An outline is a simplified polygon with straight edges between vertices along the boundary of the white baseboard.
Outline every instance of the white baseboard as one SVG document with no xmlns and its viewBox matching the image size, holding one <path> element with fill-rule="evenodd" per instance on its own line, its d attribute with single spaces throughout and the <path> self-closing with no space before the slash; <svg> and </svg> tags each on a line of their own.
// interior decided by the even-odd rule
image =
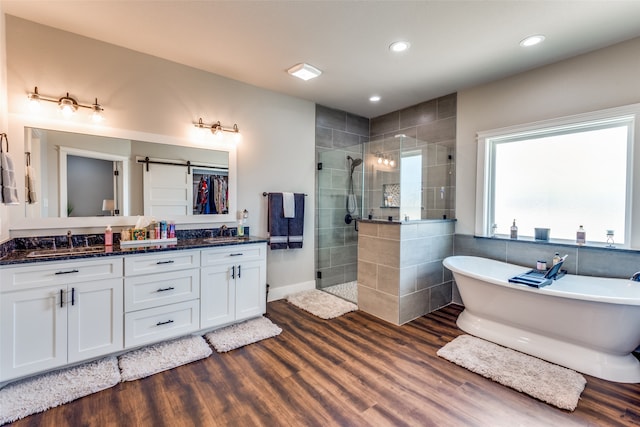
<svg viewBox="0 0 640 427">
<path fill-rule="evenodd" d="M 291 295 L 300 292 L 307 290 L 315 289 L 316 285 L 315 281 L 310 281 L 288 285 L 277 287 L 270 286 L 268 292 L 268 296 L 267 300 L 270 302 L 286 298 Z"/>
</svg>

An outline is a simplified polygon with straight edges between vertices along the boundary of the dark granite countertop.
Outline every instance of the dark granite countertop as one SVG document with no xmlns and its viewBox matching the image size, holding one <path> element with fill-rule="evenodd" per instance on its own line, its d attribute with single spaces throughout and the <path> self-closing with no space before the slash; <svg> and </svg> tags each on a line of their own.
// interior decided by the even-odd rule
<svg viewBox="0 0 640 427">
<path fill-rule="evenodd" d="M 34 249 L 17 249 L 10 252 L 0 259 L 0 266 L 57 261 L 63 261 L 71 259 L 85 259 L 109 256 L 120 256 L 134 254 L 161 252 L 177 250 L 198 249 L 212 247 L 218 247 L 268 242 L 268 238 L 252 237 L 240 238 L 236 240 L 224 240 L 219 241 L 209 238 L 198 238 L 178 239 L 177 244 L 137 247 L 131 247 L 121 248 L 117 242 L 112 246 L 98 246 L 98 248 L 103 248 L 104 251 L 72 254 L 62 256 L 58 255 L 48 256 L 39 256 L 35 258 L 27 257 L 29 253 L 34 251 Z M 68 252 L 68 248 L 59 248 L 57 252 Z"/>
</svg>

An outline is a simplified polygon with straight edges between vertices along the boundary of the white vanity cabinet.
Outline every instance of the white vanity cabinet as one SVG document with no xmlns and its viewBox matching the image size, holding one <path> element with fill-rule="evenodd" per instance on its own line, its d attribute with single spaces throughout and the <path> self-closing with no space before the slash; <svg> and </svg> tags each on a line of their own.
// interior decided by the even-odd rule
<svg viewBox="0 0 640 427">
<path fill-rule="evenodd" d="M 262 315 L 266 310 L 266 243 L 257 243 L 207 249 L 202 251 L 201 260 L 201 316 L 200 321 L 202 329 L 211 328 Z"/>
<path fill-rule="evenodd" d="M 200 250 L 184 250 L 125 256 L 124 266 L 125 270 L 125 295 L 124 299 L 125 313 L 124 317 L 125 347 L 130 348 L 188 334 L 200 329 Z"/>
<path fill-rule="evenodd" d="M 0 382 L 119 351 L 123 349 L 123 284 L 122 279 L 123 257 L 105 257 L 96 259 L 50 262 L 3 267 L 0 271 Z"/>
</svg>

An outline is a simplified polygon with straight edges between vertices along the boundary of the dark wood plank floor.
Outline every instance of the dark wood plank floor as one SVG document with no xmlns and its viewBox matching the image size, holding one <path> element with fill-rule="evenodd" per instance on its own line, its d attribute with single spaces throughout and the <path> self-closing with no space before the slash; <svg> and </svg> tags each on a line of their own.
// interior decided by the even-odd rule
<svg viewBox="0 0 640 427">
<path fill-rule="evenodd" d="M 398 328 L 361 312 L 354 312 L 333 320 L 325 321 L 308 314 L 282 300 L 268 304 L 268 316 L 284 330 L 280 336 L 224 354 L 215 353 L 209 358 L 137 381 L 122 383 L 112 388 L 16 422 L 15 426 L 366 426 L 613 426 L 640 425 L 640 385 L 619 384 L 587 377 L 588 383 L 575 412 L 563 411 L 483 378 L 436 356 L 437 350 L 462 332 L 454 325 L 461 307 L 450 306 Z"/>
</svg>

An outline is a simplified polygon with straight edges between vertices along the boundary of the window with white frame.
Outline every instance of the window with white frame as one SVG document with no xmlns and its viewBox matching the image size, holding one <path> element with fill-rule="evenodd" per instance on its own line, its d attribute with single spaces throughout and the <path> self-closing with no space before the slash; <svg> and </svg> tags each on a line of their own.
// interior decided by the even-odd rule
<svg viewBox="0 0 640 427">
<path fill-rule="evenodd" d="M 634 136 L 637 132 L 635 116 L 639 111 L 639 105 L 483 133 L 478 134 L 478 200 L 476 234 L 486 236 L 494 234 L 508 236 L 510 227 L 515 218 L 520 236 L 533 237 L 535 228 L 549 228 L 551 239 L 575 241 L 577 228 L 582 225 L 587 232 L 587 242 L 607 242 L 607 230 L 613 230 L 616 246 L 630 246 L 632 227 L 633 174 L 634 166 L 633 152 Z"/>
</svg>

